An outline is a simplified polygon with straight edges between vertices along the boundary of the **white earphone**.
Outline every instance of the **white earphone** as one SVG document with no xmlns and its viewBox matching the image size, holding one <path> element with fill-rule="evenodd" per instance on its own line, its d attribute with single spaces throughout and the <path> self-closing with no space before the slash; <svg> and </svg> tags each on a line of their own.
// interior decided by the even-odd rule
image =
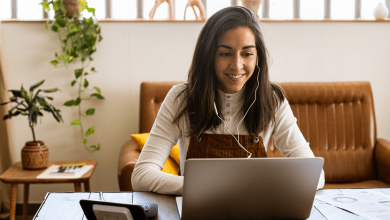
<svg viewBox="0 0 390 220">
<path fill-rule="evenodd" d="M 248 158 L 250 158 L 252 154 L 251 152 L 250 152 L 239 143 L 239 126 L 249 111 L 251 107 L 252 107 L 256 100 L 256 92 L 259 86 L 259 77 L 260 69 L 258 66 L 258 57 L 256 57 L 256 66 L 258 69 L 257 80 L 257 84 L 258 82 L 255 92 L 255 98 L 254 100 L 239 123 L 238 122 L 237 128 L 238 138 L 235 137 L 227 128 L 225 121 L 219 116 L 218 112 L 215 101 L 214 103 L 214 107 L 217 117 L 224 123 L 224 127 L 228 132 L 228 133 L 232 135 L 233 137 L 237 142 L 239 146 L 249 154 Z"/>
</svg>

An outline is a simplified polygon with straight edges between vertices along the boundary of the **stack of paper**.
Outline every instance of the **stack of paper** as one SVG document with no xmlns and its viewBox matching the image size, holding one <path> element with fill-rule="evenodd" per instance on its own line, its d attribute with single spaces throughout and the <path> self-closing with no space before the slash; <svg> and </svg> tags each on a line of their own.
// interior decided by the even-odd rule
<svg viewBox="0 0 390 220">
<path fill-rule="evenodd" d="M 37 176 L 37 179 L 76 179 L 81 177 L 91 169 L 93 168 L 93 165 L 83 165 L 82 167 L 72 174 L 71 175 L 69 174 L 59 175 L 61 174 L 54 175 L 50 173 L 55 173 L 59 168 L 62 165 L 52 165 L 48 168 L 44 171 L 44 172 Z"/>
<path fill-rule="evenodd" d="M 358 191 L 340 193 L 334 194 L 316 195 L 315 198 L 329 204 L 351 212 L 368 219 L 377 220 L 390 219 L 390 195 L 370 190 L 365 190 L 363 189 Z"/>
</svg>

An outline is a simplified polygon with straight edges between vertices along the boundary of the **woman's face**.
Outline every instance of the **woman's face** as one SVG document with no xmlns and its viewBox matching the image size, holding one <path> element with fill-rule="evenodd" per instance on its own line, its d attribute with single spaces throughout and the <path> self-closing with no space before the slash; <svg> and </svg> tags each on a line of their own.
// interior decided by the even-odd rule
<svg viewBox="0 0 390 220">
<path fill-rule="evenodd" d="M 215 56 L 215 62 L 214 66 L 217 79 L 217 88 L 226 93 L 235 93 L 241 90 L 245 84 L 252 75 L 256 65 L 257 53 L 254 35 L 250 29 L 245 27 L 236 27 L 238 28 L 231 29 L 222 34 L 218 41 L 218 47 Z"/>
</svg>

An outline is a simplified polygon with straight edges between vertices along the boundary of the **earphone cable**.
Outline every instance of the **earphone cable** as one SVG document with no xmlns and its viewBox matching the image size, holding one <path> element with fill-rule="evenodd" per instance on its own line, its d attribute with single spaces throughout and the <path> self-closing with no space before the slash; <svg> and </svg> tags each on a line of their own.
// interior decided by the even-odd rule
<svg viewBox="0 0 390 220">
<path fill-rule="evenodd" d="M 257 86 L 255 90 L 255 98 L 254 100 L 246 112 L 241 120 L 238 124 L 237 126 L 238 140 L 239 142 L 239 126 L 249 111 L 251 107 L 252 107 L 256 100 L 256 92 L 259 86 L 259 78 L 260 68 L 257 66 L 259 70 L 258 69 L 257 82 Z"/>
<path fill-rule="evenodd" d="M 250 152 L 241 145 L 237 139 L 227 128 L 225 121 L 217 114 L 217 117 L 224 123 L 224 127 L 227 132 L 232 135 L 235 140 L 236 140 L 240 147 L 244 150 L 249 154 L 248 158 L 250 158 L 252 154 L 251 152 Z"/>
</svg>

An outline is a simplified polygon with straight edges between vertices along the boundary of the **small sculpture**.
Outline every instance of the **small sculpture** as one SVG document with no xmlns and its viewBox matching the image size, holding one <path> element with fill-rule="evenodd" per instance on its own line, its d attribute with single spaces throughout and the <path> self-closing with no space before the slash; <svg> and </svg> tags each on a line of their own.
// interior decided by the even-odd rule
<svg viewBox="0 0 390 220">
<path fill-rule="evenodd" d="M 382 5 L 382 3 L 379 3 L 377 7 L 375 9 L 373 13 L 374 16 L 376 20 L 382 20 L 386 19 L 387 15 L 388 15 L 388 11 L 387 7 Z"/>
<path fill-rule="evenodd" d="M 173 0 L 156 0 L 155 4 L 151 10 L 149 14 L 150 19 L 153 19 L 156 11 L 159 6 L 164 2 L 167 2 L 168 3 L 169 11 L 169 19 L 172 20 L 174 19 L 173 10 Z"/>
<path fill-rule="evenodd" d="M 203 3 L 199 0 L 188 0 L 184 14 L 184 21 L 185 19 L 187 7 L 191 7 L 193 10 L 197 21 L 199 18 L 196 11 L 195 10 L 194 6 L 198 7 L 200 14 L 201 20 L 206 20 L 206 16 L 205 9 Z"/>
</svg>

